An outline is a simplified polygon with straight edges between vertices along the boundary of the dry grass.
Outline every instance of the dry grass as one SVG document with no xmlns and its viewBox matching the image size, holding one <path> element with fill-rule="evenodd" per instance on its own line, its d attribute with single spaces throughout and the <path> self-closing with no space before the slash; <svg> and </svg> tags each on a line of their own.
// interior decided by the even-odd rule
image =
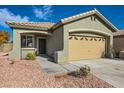
<svg viewBox="0 0 124 93">
<path fill-rule="evenodd" d="M 5 53 L 0 53 L 0 87 L 16 87 L 23 88 L 21 87 L 30 88 L 36 88 L 40 87 L 45 88 L 47 87 L 52 88 L 63 88 L 61 87 L 67 88 L 72 88 L 89 87 L 96 87 L 94 88 L 101 87 L 112 87 L 112 86 L 105 82 L 90 74 L 90 75 L 84 78 L 77 78 L 73 76 L 69 75 L 62 76 L 56 77 L 54 75 L 50 75 L 43 73 L 41 68 L 38 64 L 33 61 L 26 60 L 18 61 L 14 61 L 14 64 L 9 64 L 8 57 Z"/>
</svg>

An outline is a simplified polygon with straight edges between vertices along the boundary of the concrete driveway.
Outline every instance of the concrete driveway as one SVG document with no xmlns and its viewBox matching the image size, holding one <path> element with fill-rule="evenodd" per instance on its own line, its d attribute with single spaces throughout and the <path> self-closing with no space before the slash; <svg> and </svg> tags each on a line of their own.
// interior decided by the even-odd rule
<svg viewBox="0 0 124 93">
<path fill-rule="evenodd" d="M 91 73 L 92 73 L 99 78 L 109 83 L 115 87 L 121 88 L 122 87 L 123 89 L 124 85 L 124 60 L 120 60 L 106 59 L 102 59 L 88 60 L 74 61 L 67 64 L 60 64 L 62 65 L 56 64 L 54 63 L 49 61 L 45 58 L 43 58 L 39 57 L 38 59 L 37 57 L 37 62 L 41 65 L 43 70 L 48 73 L 52 73 L 56 74 L 61 73 L 65 73 L 69 71 L 72 71 L 84 65 L 89 65 L 91 68 Z"/>
<path fill-rule="evenodd" d="M 124 87 L 124 60 L 120 60 L 104 59 L 98 59 L 94 60 L 87 60 L 79 61 L 75 62 L 77 61 L 70 63 L 77 66 L 85 65 L 89 65 L 91 67 L 92 71 L 93 74 L 99 78 L 109 83 L 115 87 L 122 88 Z"/>
</svg>

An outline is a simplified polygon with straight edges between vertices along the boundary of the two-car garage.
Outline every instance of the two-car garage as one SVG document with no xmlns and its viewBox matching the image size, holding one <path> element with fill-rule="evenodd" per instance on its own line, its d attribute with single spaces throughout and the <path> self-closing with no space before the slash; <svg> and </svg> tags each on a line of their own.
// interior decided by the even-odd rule
<svg viewBox="0 0 124 93">
<path fill-rule="evenodd" d="M 79 34 L 75 33 L 71 33 L 70 35 L 69 33 L 69 61 L 77 60 L 86 59 L 92 59 L 101 58 L 105 57 L 106 53 L 107 40 L 106 39 L 108 38 L 104 38 L 106 37 L 101 35 L 90 33 L 91 34 L 87 33 L 77 33 Z"/>
</svg>

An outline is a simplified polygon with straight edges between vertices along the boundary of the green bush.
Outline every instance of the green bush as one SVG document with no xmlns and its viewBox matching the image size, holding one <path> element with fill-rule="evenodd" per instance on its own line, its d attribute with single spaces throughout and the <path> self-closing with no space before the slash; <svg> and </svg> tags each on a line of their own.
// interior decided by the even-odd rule
<svg viewBox="0 0 124 93">
<path fill-rule="evenodd" d="M 26 59 L 29 60 L 35 60 L 36 58 L 36 54 L 34 52 L 30 52 L 32 53 L 28 53 L 26 56 Z"/>
<path fill-rule="evenodd" d="M 84 66 L 80 68 L 78 72 L 79 74 L 79 76 L 87 76 L 90 72 L 91 71 L 90 66 L 86 65 L 84 65 Z"/>
</svg>

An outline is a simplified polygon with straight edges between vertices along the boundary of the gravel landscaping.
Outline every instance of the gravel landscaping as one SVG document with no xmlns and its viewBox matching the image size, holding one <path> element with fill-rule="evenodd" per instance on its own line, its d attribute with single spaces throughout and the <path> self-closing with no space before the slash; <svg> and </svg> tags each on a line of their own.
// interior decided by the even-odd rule
<svg viewBox="0 0 124 93">
<path fill-rule="evenodd" d="M 107 88 L 112 87 L 111 85 L 96 77 L 91 74 L 86 77 L 82 78 L 78 78 L 71 75 L 65 75 L 55 76 L 51 74 L 47 74 L 42 72 L 41 69 L 42 69 L 35 61 L 23 60 L 19 61 L 15 60 L 14 63 L 15 64 L 9 64 L 8 57 L 6 53 L 0 53 L 0 87 L 9 87 L 14 88 L 12 87 L 21 88 L 40 88 L 38 87 L 47 88 L 80 88 L 84 87 L 91 88 Z"/>
</svg>

